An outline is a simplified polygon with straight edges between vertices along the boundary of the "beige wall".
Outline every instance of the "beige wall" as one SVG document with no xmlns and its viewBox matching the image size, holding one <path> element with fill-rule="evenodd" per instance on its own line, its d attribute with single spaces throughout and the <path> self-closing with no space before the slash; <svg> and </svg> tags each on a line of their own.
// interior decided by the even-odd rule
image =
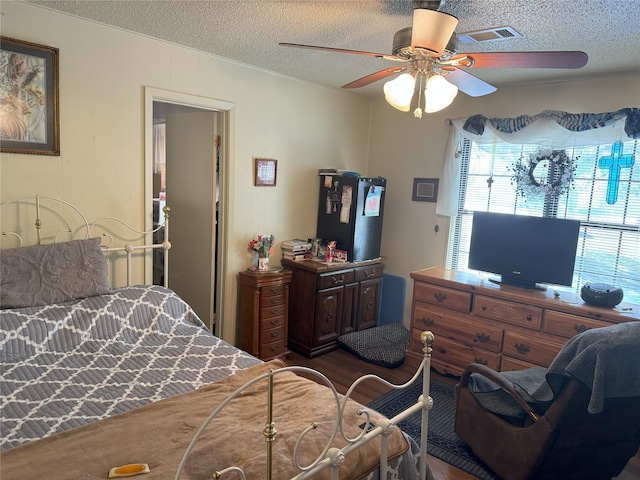
<svg viewBox="0 0 640 480">
<path fill-rule="evenodd" d="M 222 337 L 233 343 L 235 335 L 237 272 L 252 265 L 246 243 L 260 233 L 273 233 L 278 240 L 315 235 L 317 199 L 317 167 L 333 166 L 358 171 L 366 171 L 370 111 L 370 100 L 362 96 L 294 80 L 202 53 L 18 2 L 2 1 L 1 35 L 60 48 L 60 93 L 61 155 L 57 157 L 30 155 L 2 154 L 0 172 L 1 200 L 34 193 L 59 197 L 80 207 L 88 217 L 117 216 L 139 228 L 144 226 L 144 87 L 148 86 L 222 100 L 233 104 L 235 121 L 231 133 L 228 197 L 229 210 L 225 257 L 227 290 L 223 300 Z M 278 159 L 277 187 L 253 187 L 253 156 Z"/>
<path fill-rule="evenodd" d="M 382 244 L 382 254 L 388 258 L 386 272 L 406 277 L 407 281 L 404 321 L 407 325 L 410 318 L 410 301 L 413 285 L 409 276 L 410 272 L 431 266 L 445 266 L 449 218 L 436 216 L 436 203 L 412 202 L 411 197 L 414 177 L 440 178 L 449 130 L 446 119 L 482 114 L 489 117 L 510 117 L 527 114 L 536 114 L 544 110 L 558 110 L 576 113 L 594 113 L 614 111 L 626 107 L 640 107 L 640 76 L 634 78 L 577 82 L 518 88 L 501 88 L 494 94 L 473 99 L 460 92 L 449 108 L 437 113 L 423 116 L 421 120 L 415 119 L 412 114 L 399 112 L 391 107 L 382 99 L 373 103 L 369 171 L 387 178 L 388 183 Z M 439 225 L 439 233 L 434 232 L 434 225 Z"/>
</svg>

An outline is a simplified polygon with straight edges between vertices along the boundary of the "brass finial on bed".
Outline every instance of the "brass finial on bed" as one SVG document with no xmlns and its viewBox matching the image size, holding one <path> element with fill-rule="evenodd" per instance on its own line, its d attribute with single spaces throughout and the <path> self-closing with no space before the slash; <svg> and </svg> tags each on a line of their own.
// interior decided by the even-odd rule
<svg viewBox="0 0 640 480">
<path fill-rule="evenodd" d="M 432 352 L 432 348 L 431 346 L 435 338 L 434 334 L 430 331 L 423 331 L 420 336 L 421 341 L 424 346 L 422 350 L 425 356 L 426 357 L 430 357 Z"/>
</svg>

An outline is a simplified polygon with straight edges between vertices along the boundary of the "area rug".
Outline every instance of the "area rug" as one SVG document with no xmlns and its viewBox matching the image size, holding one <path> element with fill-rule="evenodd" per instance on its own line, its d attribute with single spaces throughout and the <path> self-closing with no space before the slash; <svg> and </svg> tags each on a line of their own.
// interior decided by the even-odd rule
<svg viewBox="0 0 640 480">
<path fill-rule="evenodd" d="M 430 395 L 435 403 L 429 413 L 427 450 L 429 454 L 480 479 L 487 480 L 500 480 L 471 450 L 454 432 L 455 403 L 454 392 L 454 386 L 432 379 L 430 385 Z M 401 391 L 393 390 L 372 401 L 368 406 L 391 418 L 416 402 L 422 392 L 422 378 L 413 383 L 407 390 Z M 420 411 L 399 423 L 400 428 L 414 439 L 419 445 L 421 432 L 421 415 Z"/>
</svg>

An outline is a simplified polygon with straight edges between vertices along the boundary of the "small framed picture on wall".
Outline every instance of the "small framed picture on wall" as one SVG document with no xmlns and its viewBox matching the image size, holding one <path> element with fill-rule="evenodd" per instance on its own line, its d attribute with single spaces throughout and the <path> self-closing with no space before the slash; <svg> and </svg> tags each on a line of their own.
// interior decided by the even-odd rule
<svg viewBox="0 0 640 480">
<path fill-rule="evenodd" d="M 254 165 L 255 169 L 254 174 L 254 186 L 276 186 L 277 168 L 277 160 L 271 159 L 254 158 Z"/>
<path fill-rule="evenodd" d="M 437 202 L 439 179 L 435 178 L 414 178 L 413 186 L 412 201 Z"/>
</svg>

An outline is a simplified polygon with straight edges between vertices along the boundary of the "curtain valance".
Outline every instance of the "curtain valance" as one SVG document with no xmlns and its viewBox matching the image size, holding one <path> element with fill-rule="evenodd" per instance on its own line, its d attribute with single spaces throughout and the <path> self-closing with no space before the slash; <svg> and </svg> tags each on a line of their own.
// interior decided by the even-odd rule
<svg viewBox="0 0 640 480">
<path fill-rule="evenodd" d="M 546 110 L 534 115 L 523 115 L 511 118 L 489 118 L 480 114 L 469 117 L 451 120 L 452 129 L 449 139 L 444 167 L 440 181 L 440 195 L 435 212 L 440 215 L 453 216 L 457 214 L 460 170 L 459 140 L 460 136 L 476 143 L 481 148 L 491 148 L 501 142 L 517 144 L 530 144 L 553 149 L 564 149 L 605 144 L 640 138 L 640 108 L 624 108 L 614 112 L 574 114 L 560 111 Z"/>
</svg>

